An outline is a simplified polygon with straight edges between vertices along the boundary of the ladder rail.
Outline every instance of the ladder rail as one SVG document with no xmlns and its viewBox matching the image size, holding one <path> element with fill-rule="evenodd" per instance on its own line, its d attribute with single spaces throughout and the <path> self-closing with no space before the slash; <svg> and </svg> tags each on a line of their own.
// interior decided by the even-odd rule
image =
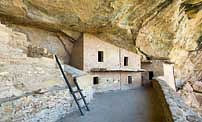
<svg viewBox="0 0 202 122">
<path fill-rule="evenodd" d="M 80 105 L 78 101 L 77 102 L 77 97 L 76 96 L 73 92 L 73 90 L 69 82 L 66 77 L 61 65 L 59 61 L 59 60 L 55 54 L 55 58 L 61 72 L 63 76 L 63 78 L 64 78 L 67 85 L 71 93 L 72 94 L 75 101 L 77 105 L 82 116 L 84 115 Z"/>
<path fill-rule="evenodd" d="M 76 78 L 73 79 L 76 86 L 80 94 L 81 98 L 82 98 L 84 103 L 87 110 L 87 111 L 91 111 L 90 110 L 85 99 L 85 97 L 82 92 L 76 80 Z"/>
<path fill-rule="evenodd" d="M 72 89 L 70 84 L 66 77 L 61 65 L 60 61 L 59 60 L 55 54 L 55 58 L 61 72 L 63 76 L 63 78 L 64 78 L 67 85 L 71 93 L 73 92 L 73 89 Z"/>
</svg>

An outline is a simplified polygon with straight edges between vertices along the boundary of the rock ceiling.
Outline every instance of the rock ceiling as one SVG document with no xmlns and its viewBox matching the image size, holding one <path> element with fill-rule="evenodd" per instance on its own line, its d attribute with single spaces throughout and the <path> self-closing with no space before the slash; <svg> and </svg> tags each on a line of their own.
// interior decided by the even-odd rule
<svg viewBox="0 0 202 122">
<path fill-rule="evenodd" d="M 74 38 L 78 38 L 75 35 L 85 32 L 92 33 L 105 40 L 118 46 L 137 52 L 141 53 L 152 58 L 168 58 L 175 63 L 176 71 L 177 76 L 183 79 L 191 79 L 187 77 L 197 73 L 197 75 L 194 80 L 201 78 L 202 74 L 199 70 L 201 66 L 199 61 L 202 61 L 201 55 L 202 39 L 202 0 L 0 0 L 0 15 L 1 21 L 10 24 L 18 24 L 40 28 L 52 31 L 62 32 L 68 34 Z M 179 70 L 184 71 L 179 73 Z M 186 76 L 182 75 L 186 73 Z"/>
</svg>

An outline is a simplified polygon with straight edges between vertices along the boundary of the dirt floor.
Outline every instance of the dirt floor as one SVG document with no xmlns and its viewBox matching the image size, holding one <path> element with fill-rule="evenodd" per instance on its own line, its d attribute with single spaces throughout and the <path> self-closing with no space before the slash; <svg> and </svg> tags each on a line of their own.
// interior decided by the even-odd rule
<svg viewBox="0 0 202 122">
<path fill-rule="evenodd" d="M 90 105 L 91 112 L 85 112 L 85 116 L 80 116 L 80 114 L 78 111 L 67 115 L 66 117 L 61 120 L 57 121 L 60 122 L 163 122 L 163 120 L 162 109 L 158 102 L 157 96 L 152 88 L 153 87 L 141 87 L 133 90 L 121 91 L 114 91 L 106 93 L 101 93 L 95 94 L 94 99 Z"/>
</svg>

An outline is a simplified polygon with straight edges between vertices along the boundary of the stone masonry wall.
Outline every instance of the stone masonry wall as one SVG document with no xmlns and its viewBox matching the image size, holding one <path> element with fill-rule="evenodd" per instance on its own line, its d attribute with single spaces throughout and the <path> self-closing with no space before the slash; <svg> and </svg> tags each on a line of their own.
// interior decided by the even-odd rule
<svg viewBox="0 0 202 122">
<path fill-rule="evenodd" d="M 32 57 L 41 57 L 39 56 L 47 57 L 52 57 L 48 54 L 57 54 L 58 58 L 59 56 L 65 64 L 68 64 L 70 59 L 70 57 L 74 43 L 68 36 L 62 33 L 56 32 L 50 32 L 50 31 L 37 28 L 24 26 L 16 25 L 9 25 L 13 30 L 17 31 L 22 34 L 23 34 L 28 38 L 25 40 L 29 42 L 29 46 L 28 55 Z M 15 41 L 12 41 L 12 43 L 15 42 Z M 13 45 L 14 44 L 10 45 L 13 46 Z M 16 40 L 16 38 L 14 39 Z M 42 51 L 42 55 L 41 53 Z"/>
<path fill-rule="evenodd" d="M 152 81 L 153 87 L 156 91 L 158 96 L 159 96 L 159 100 L 160 102 L 163 106 L 163 108 L 165 116 L 165 122 L 202 122 L 202 118 L 196 113 L 192 111 L 192 109 L 187 106 L 179 95 L 172 89 L 169 86 L 166 82 L 158 78 L 155 78 L 157 79 Z"/>
<path fill-rule="evenodd" d="M 152 71 L 154 73 L 154 77 L 165 75 L 163 73 L 163 66 L 164 60 L 151 60 L 151 62 L 142 62 L 141 64 L 141 68 L 147 70 L 148 71 Z"/>
<path fill-rule="evenodd" d="M 134 53 L 118 47 L 109 43 L 105 42 L 97 37 L 87 33 L 85 33 L 84 36 L 84 45 L 83 43 L 84 49 L 84 57 L 83 61 L 84 65 L 84 69 L 85 71 L 89 71 L 94 68 L 98 68 L 115 69 L 131 69 L 135 70 L 140 69 L 140 56 L 135 53 Z M 103 51 L 103 62 L 98 62 L 98 51 Z M 124 57 L 128 57 L 128 66 L 124 66 Z"/>
<path fill-rule="evenodd" d="M 132 89 L 140 87 L 142 85 L 141 82 L 141 73 L 133 72 L 91 72 L 90 74 L 95 77 L 98 77 L 99 81 L 98 81 L 99 83 L 98 84 L 94 84 L 93 88 L 94 88 L 95 91 L 93 92 L 104 92 L 116 90 L 120 89 L 123 90 Z M 128 84 L 128 76 L 132 76 L 132 83 L 130 84 Z"/>
<path fill-rule="evenodd" d="M 26 51 L 28 44 L 26 36 L 22 33 L 17 33 L 11 29 L 5 26 L 0 24 L 0 122 L 55 122 L 66 114 L 75 110 L 77 110 L 75 103 L 71 95 L 68 90 L 60 72 L 56 64 L 54 59 L 44 57 L 38 58 L 27 57 Z M 92 99 L 92 91 L 91 87 L 87 87 L 83 85 L 81 85 L 88 102 Z"/>
</svg>

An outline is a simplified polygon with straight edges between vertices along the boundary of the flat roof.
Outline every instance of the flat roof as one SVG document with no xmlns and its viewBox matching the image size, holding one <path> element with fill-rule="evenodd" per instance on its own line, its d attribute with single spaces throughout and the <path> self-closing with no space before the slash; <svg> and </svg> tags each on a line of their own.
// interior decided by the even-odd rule
<svg viewBox="0 0 202 122">
<path fill-rule="evenodd" d="M 119 69 L 114 69 L 100 68 L 93 68 L 92 67 L 91 72 L 143 72 L 147 70 L 141 69 L 127 69 L 123 68 Z"/>
</svg>

